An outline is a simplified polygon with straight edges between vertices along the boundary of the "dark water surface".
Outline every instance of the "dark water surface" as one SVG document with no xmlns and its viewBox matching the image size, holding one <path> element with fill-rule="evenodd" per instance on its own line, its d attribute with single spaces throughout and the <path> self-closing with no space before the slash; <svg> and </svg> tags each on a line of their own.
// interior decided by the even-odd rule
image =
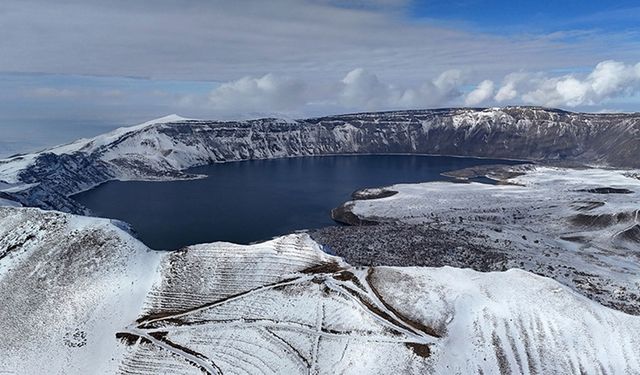
<svg viewBox="0 0 640 375">
<path fill-rule="evenodd" d="M 73 196 L 77 201 L 89 208 L 98 216 L 120 219 L 132 224 L 142 241 L 153 249 L 176 249 L 186 245 L 218 241 L 245 243 L 263 240 L 302 229 L 311 229 L 335 224 L 330 217 L 330 210 L 348 200 L 354 190 L 393 184 L 448 180 L 440 172 L 487 164 L 518 164 L 512 161 L 436 156 L 387 155 L 360 155 L 356 156 L 326 156 L 232 162 L 193 168 L 188 172 L 209 175 L 207 179 L 169 182 L 109 182 L 89 191 Z"/>
</svg>

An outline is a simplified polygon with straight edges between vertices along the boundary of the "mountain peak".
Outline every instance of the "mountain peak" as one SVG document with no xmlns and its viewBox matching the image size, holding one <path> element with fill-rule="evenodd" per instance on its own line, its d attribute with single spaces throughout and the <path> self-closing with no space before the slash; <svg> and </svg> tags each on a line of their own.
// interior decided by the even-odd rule
<svg viewBox="0 0 640 375">
<path fill-rule="evenodd" d="M 148 121 L 138 125 L 133 126 L 135 127 L 142 126 L 146 126 L 154 124 L 158 124 L 175 122 L 193 120 L 193 119 L 183 117 L 179 115 L 175 114 L 172 114 L 165 116 Z"/>
</svg>

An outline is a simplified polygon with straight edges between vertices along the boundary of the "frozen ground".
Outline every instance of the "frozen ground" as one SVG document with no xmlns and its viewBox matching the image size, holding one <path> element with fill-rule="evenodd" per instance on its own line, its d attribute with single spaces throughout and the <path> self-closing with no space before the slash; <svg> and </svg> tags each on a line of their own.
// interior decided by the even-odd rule
<svg viewBox="0 0 640 375">
<path fill-rule="evenodd" d="M 552 168 L 551 167 L 513 167 L 512 177 L 497 185 L 440 182 L 391 186 L 384 190 L 398 193 L 382 198 L 350 201 L 334 211 L 335 217 L 350 224 L 381 223 L 371 226 L 329 228 L 313 233 L 314 238 L 355 264 L 416 265 L 469 267 L 483 271 L 519 268 L 552 278 L 608 306 L 634 314 L 640 314 L 640 181 L 635 173 L 620 170 Z"/>
<path fill-rule="evenodd" d="M 640 318 L 609 309 L 580 295 L 553 280 L 517 270 L 486 273 L 453 268 L 352 267 L 339 258 L 327 255 L 305 234 L 291 235 L 249 246 L 220 243 L 197 245 L 174 252 L 150 251 L 111 221 L 24 208 L 0 208 L 0 332 L 0 373 L 33 374 L 37 373 L 210 374 L 459 373 L 640 373 Z"/>
</svg>

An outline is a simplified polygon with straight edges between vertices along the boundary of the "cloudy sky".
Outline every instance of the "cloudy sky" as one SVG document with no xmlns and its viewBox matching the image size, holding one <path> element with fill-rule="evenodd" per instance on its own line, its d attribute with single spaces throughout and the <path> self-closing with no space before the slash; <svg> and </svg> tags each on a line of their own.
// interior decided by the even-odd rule
<svg viewBox="0 0 640 375">
<path fill-rule="evenodd" d="M 463 106 L 543 105 L 579 111 L 638 111 L 640 106 L 640 6 L 636 0 L 607 2 L 596 0 L 445 0 L 269 0 L 153 0 L 1 0 L 0 11 L 0 156 L 97 134 L 118 126 L 176 113 L 186 117 L 230 119 L 266 116 L 300 117 L 371 110 Z"/>
</svg>

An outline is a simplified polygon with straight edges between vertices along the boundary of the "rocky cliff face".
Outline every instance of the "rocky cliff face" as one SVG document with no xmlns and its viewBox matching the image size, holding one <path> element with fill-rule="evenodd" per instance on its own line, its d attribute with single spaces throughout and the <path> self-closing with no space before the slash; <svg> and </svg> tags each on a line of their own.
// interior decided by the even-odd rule
<svg viewBox="0 0 640 375">
<path fill-rule="evenodd" d="M 6 181 L 5 195 L 25 205 L 81 213 L 85 210 L 66 197 L 112 179 L 131 180 L 166 180 L 195 177 L 182 172 L 185 168 L 217 162 L 284 157 L 350 153 L 418 153 L 520 159 L 548 162 L 566 162 L 632 168 L 640 167 L 637 151 L 640 147 L 640 114 L 585 114 L 530 107 L 508 107 L 501 109 L 454 109 L 384 112 L 334 116 L 294 121 L 267 119 L 237 122 L 222 122 L 184 119 L 169 117 L 130 128 L 124 128 L 108 134 L 35 154 L 24 155 L 0 161 L 0 182 Z"/>
</svg>

